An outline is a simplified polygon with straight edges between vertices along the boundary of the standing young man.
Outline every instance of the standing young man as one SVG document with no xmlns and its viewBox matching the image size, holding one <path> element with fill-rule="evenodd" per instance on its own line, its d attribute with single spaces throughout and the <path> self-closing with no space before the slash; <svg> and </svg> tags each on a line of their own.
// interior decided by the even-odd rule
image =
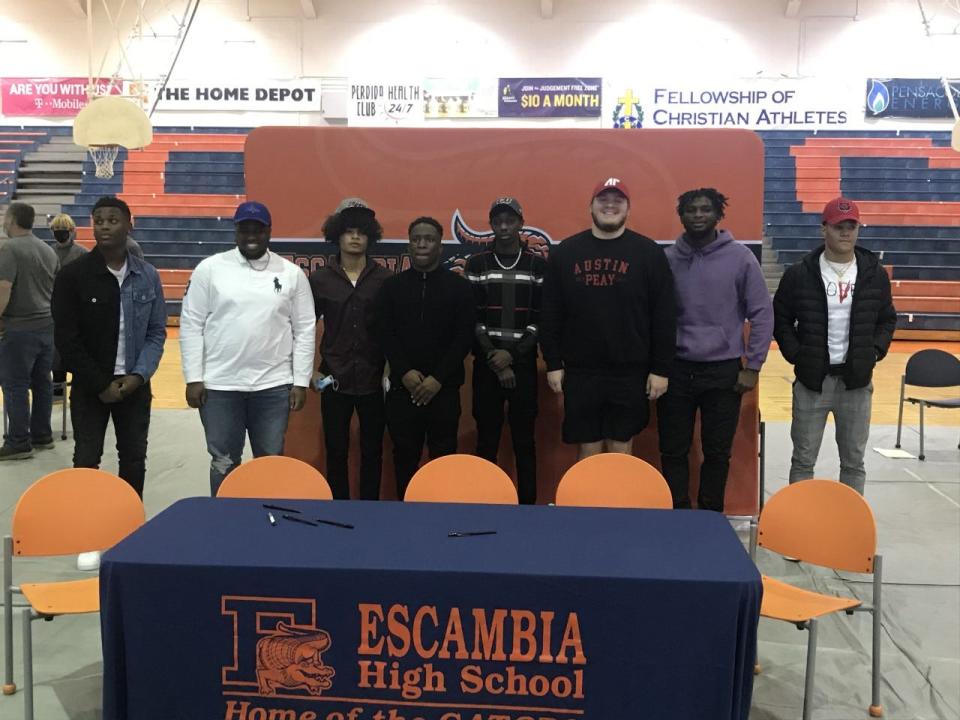
<svg viewBox="0 0 960 720">
<path fill-rule="evenodd" d="M 413 267 L 386 280 L 377 299 L 377 325 L 390 370 L 391 388 L 386 399 L 386 420 L 394 447 L 394 461 L 398 498 L 403 499 L 408 482 L 419 466 L 425 438 L 431 458 L 457 453 L 460 408 L 459 390 L 464 380 L 464 358 L 469 351 L 474 337 L 474 303 L 470 284 L 460 276 L 440 266 L 443 228 L 435 218 L 422 217 L 414 220 L 408 228 L 409 247 Z"/>
<path fill-rule="evenodd" d="M 382 469 L 382 447 L 385 422 L 383 389 L 384 354 L 373 327 L 375 299 L 383 282 L 393 274 L 368 256 L 370 247 L 382 237 L 382 230 L 373 210 L 358 198 L 346 198 L 325 222 L 322 232 L 327 240 L 338 245 L 339 253 L 328 265 L 315 271 L 310 278 L 317 319 L 323 319 L 323 334 L 320 346 L 321 357 L 314 380 L 331 375 L 336 383 L 322 391 L 321 408 L 326 455 L 326 475 L 336 499 L 349 499 L 348 458 L 351 420 L 355 411 L 359 418 L 361 453 L 360 480 L 360 498 L 368 500 L 379 500 Z"/>
<path fill-rule="evenodd" d="M 477 426 L 477 455 L 496 464 L 503 423 L 505 402 L 515 457 L 520 502 L 524 504 L 536 503 L 536 469 L 535 422 L 537 414 L 537 354 L 538 326 L 543 279 L 546 271 L 546 261 L 530 252 L 521 241 L 520 233 L 524 220 L 521 206 L 514 197 L 500 197 L 493 202 L 488 216 L 494 235 L 493 248 L 469 257 L 464 273 L 474 288 L 477 317 L 475 332 L 473 376 L 473 413 Z"/>
<path fill-rule="evenodd" d="M 840 481 L 863 494 L 865 483 L 864 454 L 869 432 L 873 389 L 871 379 L 875 364 L 886 355 L 895 330 L 896 318 L 888 276 L 874 253 L 856 246 L 860 224 L 860 210 L 853 201 L 840 197 L 827 203 L 822 214 L 822 233 L 825 243 L 786 270 L 774 298 L 775 336 L 784 358 L 795 366 L 791 434 L 793 448 L 789 482 L 812 478 L 828 414 L 833 412 L 840 463 Z"/>
<path fill-rule="evenodd" d="M 9 425 L 0 452 L 0 460 L 26 459 L 32 456 L 34 449 L 48 449 L 54 447 L 51 425 L 53 390 L 51 376 L 54 351 L 54 325 L 50 308 L 54 279 L 60 263 L 54 251 L 32 233 L 35 214 L 33 207 L 22 202 L 12 202 L 5 212 L 3 226 L 7 239 L 0 242 L 0 385 L 3 391 L 3 402 Z"/>
<path fill-rule="evenodd" d="M 313 363 L 316 319 L 308 280 L 302 270 L 269 250 L 272 220 L 268 209 L 260 203 L 250 201 L 239 204 L 234 216 L 236 248 L 204 259 L 194 270 L 181 306 L 180 343 L 188 406 L 199 409 L 211 458 L 210 489 L 214 496 L 225 476 L 239 464 L 248 433 L 254 457 L 282 454 L 290 410 L 299 411 L 303 406 Z"/>
<path fill-rule="evenodd" d="M 76 244 L 76 226 L 71 216 L 65 213 L 60 213 L 50 221 L 49 226 L 55 241 L 53 249 L 58 258 L 61 268 L 84 255 L 88 252 L 86 248 Z M 128 253 L 130 241 L 128 237 Z"/>
<path fill-rule="evenodd" d="M 722 513 L 731 450 L 740 414 L 741 395 L 755 387 L 773 336 L 773 310 L 759 263 L 749 248 L 737 242 L 729 231 L 717 229 L 729 200 L 712 187 L 687 191 L 678 198 L 677 211 L 685 232 L 665 251 L 673 273 L 677 312 L 677 348 L 669 379 L 669 390 L 658 401 L 658 425 L 662 472 L 670 487 L 675 508 L 689 508 L 689 454 L 697 411 L 701 418 L 700 428 L 702 457 L 697 507 Z M 749 343 L 745 346 L 743 336 L 745 321 L 750 323 Z"/>
<path fill-rule="evenodd" d="M 592 228 L 570 237 L 551 249 L 545 281 L 540 326 L 542 352 L 548 368 L 547 382 L 554 393 L 564 393 L 563 442 L 579 444 L 579 458 L 605 452 L 631 453 L 633 437 L 649 423 L 649 402 L 666 392 L 676 339 L 676 314 L 672 276 L 663 250 L 651 239 L 625 228 L 630 206 L 630 193 L 618 177 L 599 182 L 591 195 Z"/>
</svg>

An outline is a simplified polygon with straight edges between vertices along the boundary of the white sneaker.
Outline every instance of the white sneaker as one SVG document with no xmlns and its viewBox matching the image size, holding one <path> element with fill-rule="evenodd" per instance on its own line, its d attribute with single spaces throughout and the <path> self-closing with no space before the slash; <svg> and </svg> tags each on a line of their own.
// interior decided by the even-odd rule
<svg viewBox="0 0 960 720">
<path fill-rule="evenodd" d="M 100 567 L 101 551 L 92 551 L 90 552 L 80 553 L 77 558 L 77 568 L 81 571 L 98 571 Z"/>
</svg>

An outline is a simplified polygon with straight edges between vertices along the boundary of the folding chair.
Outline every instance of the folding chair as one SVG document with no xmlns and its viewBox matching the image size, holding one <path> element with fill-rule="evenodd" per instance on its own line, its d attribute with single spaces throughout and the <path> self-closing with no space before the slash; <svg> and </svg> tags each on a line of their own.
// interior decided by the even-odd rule
<svg viewBox="0 0 960 720">
<path fill-rule="evenodd" d="M 21 613 L 24 669 L 24 707 L 26 720 L 33 719 L 32 622 L 37 619 L 52 620 L 55 616 L 96 612 L 100 609 L 99 578 L 14 585 L 12 565 L 14 557 L 36 557 L 74 554 L 108 549 L 142 525 L 145 519 L 142 501 L 130 485 L 120 478 L 100 470 L 80 468 L 60 470 L 40 478 L 22 494 L 13 512 L 11 535 L 4 537 L 4 565 L 3 570 L 5 679 L 2 693 L 12 695 L 16 690 L 13 675 L 13 593 L 21 594 L 27 602 Z"/>
<path fill-rule="evenodd" d="M 872 690 L 869 714 L 875 718 L 883 715 L 879 694 L 880 682 L 880 651 L 882 576 L 882 557 L 877 554 L 876 525 L 870 506 L 858 492 L 836 481 L 814 479 L 802 481 L 786 486 L 769 499 L 761 512 L 757 528 L 757 544 L 782 555 L 824 567 L 873 575 L 872 606 L 854 598 L 832 596 L 810 591 L 764 576 L 761 616 L 792 623 L 799 629 L 808 631 L 808 640 L 802 718 L 809 720 L 814 687 L 818 618 L 841 611 L 849 615 L 861 611 L 872 613 Z"/>
<path fill-rule="evenodd" d="M 473 455 L 455 454 L 433 459 L 420 468 L 410 480 L 403 501 L 495 504 L 518 504 L 517 490 L 509 476 L 495 464 Z"/>
<path fill-rule="evenodd" d="M 556 505 L 561 506 L 612 507 L 619 508 L 650 508 L 673 509 L 672 496 L 666 481 L 657 469 L 643 460 L 632 455 L 617 453 L 603 453 L 582 459 L 566 471 L 559 484 L 556 495 Z"/>
<path fill-rule="evenodd" d="M 312 466 L 295 458 L 283 456 L 262 456 L 241 464 L 228 474 L 218 489 L 216 497 L 239 498 L 293 499 L 333 500 L 332 491 L 323 475 Z"/>
<path fill-rule="evenodd" d="M 953 409 L 960 409 L 960 359 L 949 353 L 936 349 L 925 349 L 913 354 L 908 360 L 901 382 L 896 448 L 900 449 L 904 401 L 919 405 L 919 429 L 920 439 L 919 460 L 925 460 L 924 447 L 924 406 Z M 928 388 L 958 387 L 958 396 L 940 400 L 930 400 L 906 395 L 905 385 Z"/>
</svg>

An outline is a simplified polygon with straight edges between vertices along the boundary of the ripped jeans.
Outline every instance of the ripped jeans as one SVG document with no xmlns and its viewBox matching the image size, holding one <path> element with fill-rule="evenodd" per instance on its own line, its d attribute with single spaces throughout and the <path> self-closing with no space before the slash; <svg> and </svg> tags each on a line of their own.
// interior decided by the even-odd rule
<svg viewBox="0 0 960 720">
<path fill-rule="evenodd" d="M 247 433 L 254 457 L 282 454 L 289 415 L 289 402 L 290 384 L 253 392 L 207 390 L 206 402 L 200 407 L 200 416 L 205 431 L 207 448 L 211 457 L 210 476 L 211 495 L 216 496 L 217 491 L 225 476 L 240 463 Z"/>
</svg>

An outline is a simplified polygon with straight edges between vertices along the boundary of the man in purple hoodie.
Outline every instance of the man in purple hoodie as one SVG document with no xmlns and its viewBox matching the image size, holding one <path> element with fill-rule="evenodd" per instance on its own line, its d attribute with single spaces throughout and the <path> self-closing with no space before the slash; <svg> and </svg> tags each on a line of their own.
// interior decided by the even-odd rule
<svg viewBox="0 0 960 720">
<path fill-rule="evenodd" d="M 690 190 L 679 197 L 677 210 L 685 232 L 665 251 L 674 276 L 677 311 L 677 349 L 666 394 L 658 400 L 659 441 L 662 471 L 670 487 L 675 508 L 690 508 L 688 459 L 697 409 L 701 415 L 701 444 L 703 453 L 697 507 L 722 512 L 732 444 L 738 423 L 742 394 L 755 387 L 770 346 L 773 329 L 772 304 L 759 263 L 749 248 L 735 241 L 729 231 L 716 229 L 728 203 L 727 198 L 712 187 Z M 750 322 L 749 342 L 744 346 L 744 321 Z"/>
</svg>

